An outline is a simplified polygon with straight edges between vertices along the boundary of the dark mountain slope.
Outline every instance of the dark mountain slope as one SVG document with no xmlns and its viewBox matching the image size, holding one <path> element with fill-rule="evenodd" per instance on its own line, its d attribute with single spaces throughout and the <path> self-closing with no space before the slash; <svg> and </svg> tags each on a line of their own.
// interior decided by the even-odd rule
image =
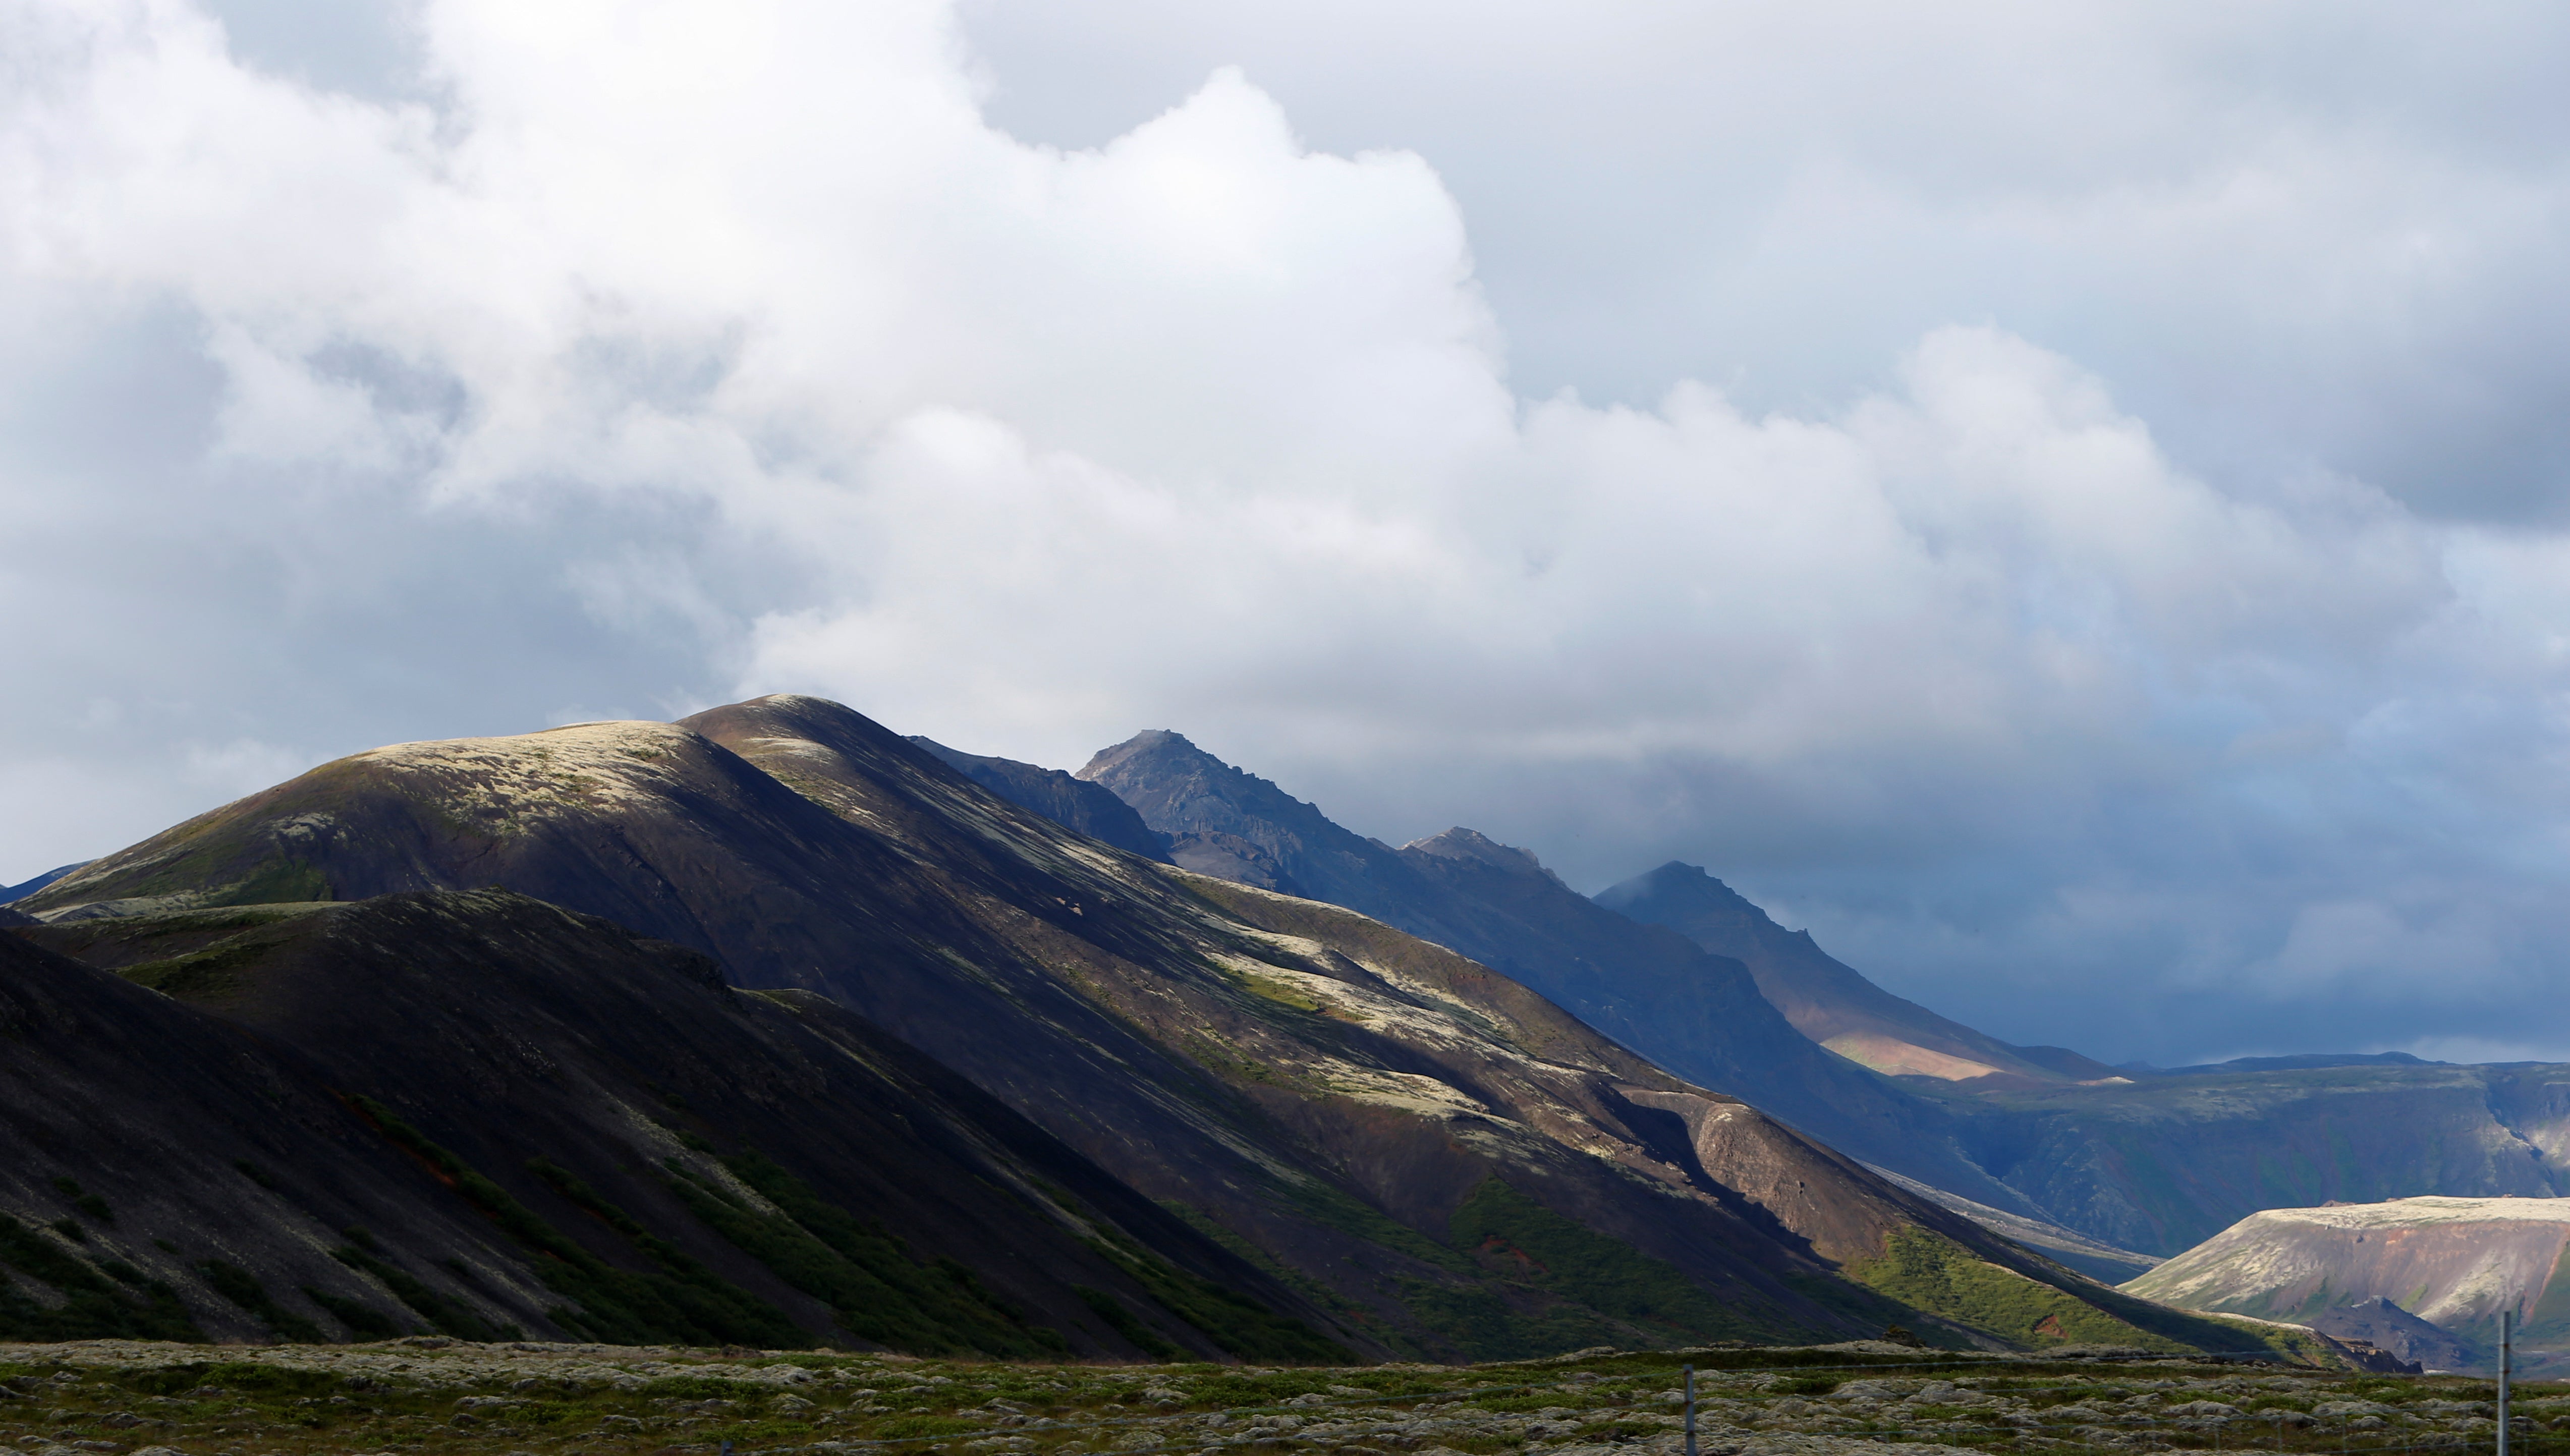
<svg viewBox="0 0 2570 1456">
<path fill-rule="evenodd" d="M 594 725 L 508 739 L 405 745 L 341 760 L 109 857 L 32 901 L 60 930 L 117 913 L 442 886 L 509 885 L 711 952 L 742 985 L 810 988 L 883 1023 L 1154 1199 L 1185 1207 L 1333 1308 L 1339 1336 L 1356 1349 L 1499 1353 L 1575 1344 L 1877 1329 L 1894 1306 L 1834 1279 L 1798 1238 L 1666 1170 L 1619 1117 L 1613 1082 L 1682 1086 L 1624 1057 L 1557 1012 L 1546 1038 L 1581 1050 L 1578 1062 L 1530 1057 L 1492 1009 L 1373 984 L 1372 973 L 1314 947 L 1286 947 L 1225 917 L 1158 869 L 1004 802 L 930 755 L 839 706 L 785 698 L 699 715 L 693 726 Z M 1526 1277 L 1527 1264 L 1449 1243 L 1457 1216 L 1512 1246 L 1547 1238 L 1596 1239 L 1588 1264 L 1628 1270 L 1603 1284 Z M 1691 1291 L 1663 1308 L 1628 1294 L 1646 1286 Z"/>
<path fill-rule="evenodd" d="M 1697 1082 L 1742 1097 L 1842 1151 L 1985 1204 L 2024 1212 L 2020 1195 L 1988 1178 L 1956 1152 L 1948 1115 L 1803 1037 L 1764 997 L 1739 961 L 1708 953 L 1672 930 L 1638 923 L 1576 894 L 1525 853 L 1462 828 L 1397 849 L 1346 830 L 1270 783 L 1224 764 L 1175 733 L 1152 730 L 1100 752 L 1079 772 L 1133 803 L 1151 828 L 1172 835 L 1172 858 L 1205 873 L 1342 904 L 1449 947 L 1516 978 L 1658 1064 Z"/>
<path fill-rule="evenodd" d="M 1249 1297 L 1289 1310 L 1297 1299 L 947 1071 L 833 1005 L 793 993 L 768 998 L 728 990 L 704 956 L 507 893 L 487 891 L 78 921 L 0 938 L 9 995 L 45 1007 L 5 1066 L 14 1083 L 0 1107 L 10 1207 L 39 1213 L 59 1178 L 106 1202 L 68 1256 L 124 1258 L 179 1286 L 209 1332 L 293 1334 L 298 1318 L 325 1331 L 441 1324 L 455 1334 L 513 1324 L 547 1337 L 789 1343 L 857 1335 L 920 1350 L 1141 1352 L 1088 1308 L 1073 1284 L 1113 1289 L 1186 1346 L 1216 1352 L 1209 1336 L 1162 1311 L 1133 1273 L 1083 1240 L 1100 1227 L 1148 1243 Z M 213 1293 L 198 1263 L 211 1256 L 240 1269 L 273 1303 L 258 1315 Z M 430 1146 L 493 1184 L 536 1232 L 513 1226 L 509 1208 L 441 1181 Z M 992 1293 L 980 1296 L 925 1260 L 953 1259 Z M 73 964 L 27 942 L 89 955 L 121 974 Z M 834 1257 L 820 1239 L 852 1237 L 859 1258 Z M 868 1221 L 907 1244 L 907 1253 L 857 1230 Z"/>
<path fill-rule="evenodd" d="M 1086 836 L 1156 861 L 1169 862 L 1165 839 L 1148 828 L 1137 813 L 1105 787 L 1079 779 L 1065 771 L 1005 758 L 965 753 L 916 734 L 907 739 L 995 794 Z"/>
<path fill-rule="evenodd" d="M 865 1014 L 1279 1278 L 1356 1350 L 1491 1355 L 1580 1346 L 1878 1330 L 1888 1318 L 1935 1328 L 1932 1310 L 1981 1308 L 1953 1291 L 1995 1281 L 2013 1291 L 1995 1333 L 2037 1342 L 2070 1325 L 2141 1339 L 2236 1340 L 2232 1332 L 2118 1297 L 1996 1240 L 1745 1108 L 1662 1074 L 1505 977 L 1364 917 L 1191 876 L 1085 838 L 995 796 L 938 759 L 837 704 L 778 697 L 699 715 L 684 725 L 590 725 L 517 738 L 404 745 L 344 759 L 112 856 L 38 895 L 31 907 L 104 957 L 123 914 L 442 885 L 532 889 L 712 954 L 736 983 L 809 989 Z M 1217 1283 L 1227 1275 L 1169 1244 L 1170 1259 Z M 1164 1310 L 1184 1289 L 1150 1284 Z"/>
<path fill-rule="evenodd" d="M 1700 868 L 1673 861 L 1597 894 L 1596 903 L 1642 923 L 1668 927 L 1711 952 L 1736 958 L 1747 966 L 1761 993 L 1809 1039 L 1887 1075 L 1931 1077 L 1950 1081 L 2012 1076 L 2038 1083 L 2119 1078 L 2117 1071 L 2056 1048 L 2016 1048 L 1892 994 L 1824 952 L 1805 931 L 1787 932 L 1761 909 Z"/>
</svg>

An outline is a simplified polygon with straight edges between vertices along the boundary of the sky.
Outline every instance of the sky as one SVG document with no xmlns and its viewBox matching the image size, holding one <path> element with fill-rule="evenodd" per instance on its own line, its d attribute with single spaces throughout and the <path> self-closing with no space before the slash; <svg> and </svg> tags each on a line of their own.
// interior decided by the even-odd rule
<svg viewBox="0 0 2570 1456">
<path fill-rule="evenodd" d="M 685 712 L 770 691 L 814 692 L 958 747 L 1068 767 L 1142 728 L 1170 728 L 1391 843 L 1470 824 L 1594 890 L 1673 858 L 1705 866 L 1888 987 L 2003 1038 L 2167 1065 L 2252 1053 L 2394 1050 L 2465 1060 L 2570 1057 L 2570 11 L 2539 5 L 1670 3 L 609 3 L 0 0 L 0 884 L 100 853 L 337 755 L 380 743 Z"/>
</svg>

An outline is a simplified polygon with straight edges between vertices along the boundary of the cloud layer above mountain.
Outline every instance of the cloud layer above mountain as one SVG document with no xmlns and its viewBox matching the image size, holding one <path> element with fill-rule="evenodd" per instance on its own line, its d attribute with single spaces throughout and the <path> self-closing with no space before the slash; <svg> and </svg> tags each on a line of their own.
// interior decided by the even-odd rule
<svg viewBox="0 0 2570 1456">
<path fill-rule="evenodd" d="M 0 580 L 20 691 L 0 708 L 0 880 L 109 848 L 319 758 L 383 740 L 681 711 L 757 691 L 817 691 L 964 748 L 1069 764 L 1139 727 L 1172 727 L 1387 839 L 1473 822 L 1593 887 L 1673 856 L 1708 865 L 1892 986 L 1996 1034 L 2126 1058 L 2385 1047 L 2570 1056 L 2563 774 L 2570 546 L 2559 533 L 2564 130 L 2527 59 L 2559 48 L 2546 13 L 2488 11 L 2403 46 L 2361 12 L 1968 9 L 1928 34 L 1895 7 L 1571 10 L 1235 11 L 1228 30 L 1156 8 L 428 3 L 318 41 L 263 7 L 0 2 L 0 497 L 12 543 Z"/>
</svg>

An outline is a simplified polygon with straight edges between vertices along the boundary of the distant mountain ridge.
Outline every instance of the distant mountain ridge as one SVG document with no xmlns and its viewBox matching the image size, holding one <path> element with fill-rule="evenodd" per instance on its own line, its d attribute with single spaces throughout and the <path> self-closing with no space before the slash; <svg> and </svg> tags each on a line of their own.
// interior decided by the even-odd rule
<svg viewBox="0 0 2570 1456">
<path fill-rule="evenodd" d="M 1761 991 L 1806 1037 L 1886 1075 L 1927 1077 L 1955 1082 L 2012 1077 L 2038 1085 L 2068 1080 L 2123 1081 L 2120 1072 L 2060 1048 L 2016 1048 L 1890 993 L 1823 951 L 1806 931 L 1786 931 L 1763 910 L 1699 867 L 1673 861 L 1597 894 L 1597 903 L 1633 919 L 1674 929 L 1709 950 L 1739 959 L 1749 968 Z"/>
<path fill-rule="evenodd" d="M 1699 963 L 1608 934 L 1566 906 L 1575 897 L 1525 853 L 1461 829 L 1395 849 L 1332 824 L 1318 808 L 1202 752 L 1180 735 L 1156 729 L 1100 752 L 1081 773 L 1116 788 L 1207 873 L 1319 895 L 1460 948 L 1521 979 L 1627 1045 L 1708 1085 L 1731 1089 L 1883 1169 L 1919 1181 L 2014 1237 L 2024 1217 L 2062 1231 L 2046 1235 L 2089 1268 L 2180 1252 L 2260 1208 L 2425 1194 L 2547 1196 L 2570 1185 L 2570 1068 L 2447 1067 L 2393 1054 L 2288 1057 L 2170 1071 L 2112 1069 L 2064 1048 L 2011 1046 L 1886 993 L 1697 868 L 1668 864 L 1605 898 L 1691 931 L 1687 944 L 1716 953 Z M 1841 1036 L 1846 1052 L 1948 1075 L 1852 1078 L 1848 1062 L 1835 1077 L 1776 1047 Z"/>
<path fill-rule="evenodd" d="M 1988 1178 L 1955 1151 L 1950 1114 L 1913 1100 L 1872 1072 L 1821 1048 L 1786 1021 L 1737 959 L 1709 953 L 1680 934 L 1625 917 L 1572 891 L 1528 853 L 1460 827 L 1397 848 L 1346 830 L 1314 806 L 1218 759 L 1176 732 L 1152 729 L 1096 753 L 1077 775 L 1110 788 L 1171 842 L 1171 859 L 1198 872 L 1348 907 L 1455 950 L 1514 977 L 1646 1057 L 1707 1086 L 1754 1098 L 1760 1107 L 1843 1152 L 2001 1208 L 2030 1213 L 2020 1195 Z"/>
<path fill-rule="evenodd" d="M 4 906 L 31 895 L 60 879 L 84 867 L 86 860 L 60 866 L 16 885 L 0 887 L 0 906 Z"/>
</svg>

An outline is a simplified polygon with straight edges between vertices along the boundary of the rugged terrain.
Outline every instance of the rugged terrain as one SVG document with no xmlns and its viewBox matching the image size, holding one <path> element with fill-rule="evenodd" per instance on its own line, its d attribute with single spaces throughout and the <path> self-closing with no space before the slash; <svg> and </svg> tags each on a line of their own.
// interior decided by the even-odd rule
<svg viewBox="0 0 2570 1456">
<path fill-rule="evenodd" d="M 227 942 L 146 956 L 128 942 L 199 915 L 274 904 L 503 887 L 703 953 L 725 978 L 781 1008 L 815 1007 L 954 1071 L 1202 1239 L 1120 1223 L 1131 1239 L 1283 1324 L 1231 1329 L 1225 1312 L 1126 1264 L 1150 1301 L 1071 1293 L 1094 1313 L 1087 1335 L 1272 1358 L 1295 1324 L 1360 1355 L 1511 1356 L 1577 1345 L 1869 1333 L 1898 1320 L 1938 1342 L 2104 1340 L 2158 1347 L 2264 1348 L 2272 1335 L 2138 1302 L 2032 1255 L 1732 1100 L 1671 1077 L 1491 968 L 1351 911 L 1191 874 L 1117 850 L 998 798 L 942 760 L 836 704 L 764 699 L 669 724 L 589 725 L 511 738 L 401 745 L 344 758 L 82 868 L 23 902 L 49 923 L 25 935 L 188 996 L 188 955 L 231 956 Z M 619 1218 L 663 1241 L 719 1213 L 652 1171 L 662 1139 L 623 1091 L 563 1139 L 599 1138 L 584 1156 L 464 1137 L 478 1114 L 446 1109 L 450 1156 L 537 1208 L 529 1176 L 575 1208 L 585 1197 L 526 1163 L 549 1158 L 599 1202 L 606 1249 L 654 1258 Z M 225 1026 L 330 1040 L 284 992 L 277 1001 L 196 996 Z M 798 1074 L 747 1050 L 701 1059 L 693 1082 L 658 1082 L 692 1106 L 702 1085 L 789 1086 Z M 700 1158 L 734 1159 L 746 1142 L 806 1180 L 851 1149 L 771 1150 L 774 1135 L 706 1128 Z M 505 1013 L 493 1027 L 453 1032 L 453 1074 L 469 1083 L 503 1076 L 513 1045 Z M 1065 1202 L 1040 1199 L 1113 1264 L 1134 1254 Z M 695 1258 L 746 1289 L 761 1276 L 693 1230 Z M 1070 1333 L 1083 1316 L 1027 1293 L 1025 1322 Z M 35 1182 L 10 1195 L 50 1220 L 66 1194 Z M 354 1034 L 324 1080 L 372 1069 Z M 565 1035 L 599 1034 L 562 1011 Z"/>
<path fill-rule="evenodd" d="M 1708 1086 L 1739 1093 L 1843 1150 L 1912 1182 L 1924 1195 L 2079 1267 L 2114 1277 L 2191 1246 L 2258 1209 L 2428 1194 L 2547 1196 L 2570 1189 L 2570 1067 L 2425 1064 L 2399 1055 L 2256 1058 L 2173 1073 L 2123 1073 L 2057 1047 L 2011 1046 L 1888 993 L 1702 871 L 1681 863 L 1638 877 L 1598 897 L 1656 931 L 1683 932 L 1691 957 L 1573 908 L 1578 898 L 1523 851 L 1456 829 L 1396 850 L 1331 823 L 1319 808 L 1220 761 L 1170 731 L 1149 731 L 1097 754 L 1080 774 L 1116 789 L 1154 829 L 1170 834 L 1173 858 L 1239 882 L 1286 887 L 1365 910 L 1428 938 L 1455 945 L 1543 993 L 1645 1056 Z M 1863 1076 L 1858 1061 L 1901 1076 Z"/>
<path fill-rule="evenodd" d="M 2344 1371 L 2135 1359 L 2136 1351 L 2086 1350 L 2087 1358 L 1931 1357 L 1891 1344 L 1633 1354 L 1598 1350 L 1541 1362 L 1457 1368 L 1405 1365 L 1335 1368 L 942 1363 L 838 1354 L 424 1341 L 384 1345 L 211 1350 L 132 1343 L 0 1348 L 0 1439 L 38 1456 L 81 1450 L 205 1453 L 578 1451 L 627 1456 L 657 1452 L 949 1452 L 1027 1456 L 1165 1451 L 1419 1453 L 1424 1456 L 1671 1456 L 1683 1449 L 1682 1358 L 1696 1366 L 1700 1449 L 1733 1456 L 1931 1456 L 1938 1451 L 2149 1449 L 2339 1453 L 2484 1448 L 2494 1424 L 2486 1382 L 2352 1375 Z M 2511 1410 L 2517 1449 L 2543 1456 L 2570 1444 L 2570 1400 L 2558 1387 L 2521 1386 Z"/>
<path fill-rule="evenodd" d="M 2495 1349 L 2499 1312 L 2512 1311 L 2520 1342 L 2531 1350 L 2570 1351 L 2570 1280 L 2558 1279 L 2564 1244 L 2570 1242 L 2570 1200 L 2417 1198 L 2372 1204 L 2263 1211 L 2132 1281 L 2127 1288 L 2188 1307 L 2299 1321 L 2383 1300 L 2458 1337 L 2484 1354 Z M 2371 1317 L 2389 1327 L 2398 1323 L 2377 1307 Z"/>
<path fill-rule="evenodd" d="M 1747 967 L 1664 928 L 1639 924 L 1572 891 L 1525 852 L 1461 827 L 1397 848 L 1354 834 L 1268 781 L 1223 763 L 1174 732 L 1151 731 L 1099 752 L 1078 773 L 1124 797 L 1151 828 L 1170 836 L 1174 861 L 1207 874 L 1347 906 L 1472 957 L 1523 983 L 1654 1062 L 1695 1082 L 1742 1097 L 1842 1152 L 1986 1204 L 2032 1213 L 2015 1192 L 1987 1177 L 1956 1151 L 1950 1114 L 1804 1037 L 1762 994 Z"/>
</svg>

